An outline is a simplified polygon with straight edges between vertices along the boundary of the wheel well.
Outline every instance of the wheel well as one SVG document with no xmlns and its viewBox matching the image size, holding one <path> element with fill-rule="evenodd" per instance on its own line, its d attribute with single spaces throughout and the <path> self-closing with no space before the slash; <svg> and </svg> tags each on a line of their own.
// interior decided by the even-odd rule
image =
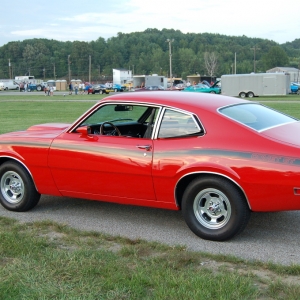
<svg viewBox="0 0 300 300">
<path fill-rule="evenodd" d="M 234 181 L 230 179 L 226 176 L 220 175 L 222 174 L 204 173 L 193 173 L 184 177 L 179 180 L 176 186 L 175 193 L 175 197 L 177 205 L 181 208 L 181 204 L 184 193 L 186 189 L 190 182 L 191 182 L 196 178 L 201 178 L 209 176 L 212 177 L 218 178 L 222 178 L 233 184 L 240 190 L 244 197 L 249 207 L 250 210 L 251 208 L 249 202 L 242 188 Z"/>
<path fill-rule="evenodd" d="M 6 162 L 12 160 L 10 161 L 15 161 L 7 157 L 1 157 L 0 160 L 0 165 L 1 165 Z"/>
</svg>

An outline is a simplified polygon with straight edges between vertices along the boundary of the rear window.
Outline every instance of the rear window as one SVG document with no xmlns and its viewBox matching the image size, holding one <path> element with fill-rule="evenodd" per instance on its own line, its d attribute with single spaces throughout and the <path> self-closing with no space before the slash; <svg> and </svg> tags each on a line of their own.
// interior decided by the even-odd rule
<svg viewBox="0 0 300 300">
<path fill-rule="evenodd" d="M 248 104 L 240 104 L 222 108 L 218 110 L 222 114 L 232 119 L 249 127 L 258 131 L 262 131 L 274 127 L 279 126 L 284 124 L 298 121 L 298 120 L 282 113 L 262 105 L 254 103 L 250 103 Z"/>
</svg>

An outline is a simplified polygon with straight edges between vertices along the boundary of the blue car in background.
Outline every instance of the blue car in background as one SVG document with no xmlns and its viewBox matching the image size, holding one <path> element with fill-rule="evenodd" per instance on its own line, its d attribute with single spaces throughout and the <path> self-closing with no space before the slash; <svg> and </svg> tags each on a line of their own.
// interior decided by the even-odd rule
<svg viewBox="0 0 300 300">
<path fill-rule="evenodd" d="M 300 84 L 296 83 L 291 83 L 290 89 L 291 87 L 291 93 L 294 94 L 298 94 L 299 96 L 300 92 Z"/>
<path fill-rule="evenodd" d="M 200 84 L 190 86 L 183 89 L 182 92 L 199 92 L 204 93 L 219 94 L 221 93 L 221 89 L 218 85 L 219 81 L 216 82 L 216 83 L 211 86 L 206 85 L 208 84 L 198 83 Z"/>
<path fill-rule="evenodd" d="M 125 91 L 126 87 L 122 85 L 118 84 L 113 84 L 113 88 L 112 88 L 114 92 L 121 92 Z"/>
</svg>

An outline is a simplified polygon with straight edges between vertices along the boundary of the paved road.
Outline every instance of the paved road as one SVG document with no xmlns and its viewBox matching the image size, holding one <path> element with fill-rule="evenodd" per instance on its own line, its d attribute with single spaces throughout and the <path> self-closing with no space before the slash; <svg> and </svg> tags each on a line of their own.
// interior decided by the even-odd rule
<svg viewBox="0 0 300 300">
<path fill-rule="evenodd" d="M 41 200 L 36 208 L 26 213 L 19 213 L 9 212 L 0 206 L 0 216 L 12 217 L 24 222 L 39 220 L 51 220 L 68 225 L 75 228 L 85 230 L 92 230 L 135 239 L 140 238 L 165 243 L 169 245 L 185 245 L 190 250 L 207 252 L 217 254 L 229 254 L 250 260 L 269 261 L 286 265 L 295 264 L 300 264 L 300 225 L 300 212 L 257 213 L 253 213 L 248 226 L 242 234 L 227 242 L 214 242 L 203 240 L 194 235 L 186 225 L 180 211 L 173 211 L 141 207 L 130 206 L 62 197 L 42 196 Z"/>
</svg>

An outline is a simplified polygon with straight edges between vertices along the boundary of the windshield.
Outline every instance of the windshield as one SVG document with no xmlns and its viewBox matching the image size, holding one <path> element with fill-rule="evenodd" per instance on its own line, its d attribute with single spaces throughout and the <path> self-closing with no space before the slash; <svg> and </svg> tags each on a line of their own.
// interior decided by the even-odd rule
<svg viewBox="0 0 300 300">
<path fill-rule="evenodd" d="M 270 128 L 288 123 L 299 121 L 296 119 L 291 117 L 272 109 L 259 104 L 253 103 L 247 104 L 240 104 L 222 108 L 218 110 L 222 114 L 232 119 L 249 127 L 258 131 L 262 131 Z"/>
</svg>

